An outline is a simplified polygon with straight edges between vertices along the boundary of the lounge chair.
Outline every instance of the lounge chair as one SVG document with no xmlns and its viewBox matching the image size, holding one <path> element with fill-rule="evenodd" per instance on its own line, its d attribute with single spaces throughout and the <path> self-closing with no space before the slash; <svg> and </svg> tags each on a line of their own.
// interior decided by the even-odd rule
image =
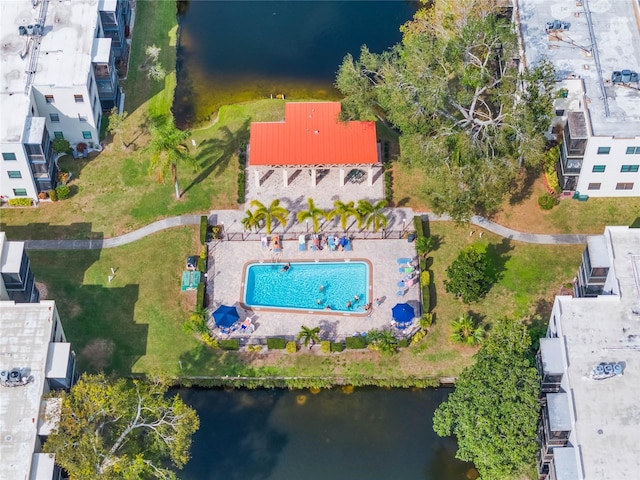
<svg viewBox="0 0 640 480">
<path fill-rule="evenodd" d="M 303 234 L 299 236 L 299 251 L 305 251 L 306 249 L 306 238 L 304 234 Z"/>
<path fill-rule="evenodd" d="M 403 258 L 398 258 L 397 260 L 397 264 L 401 265 L 403 264 L 410 265 L 413 260 L 413 258 L 405 257 Z"/>
<path fill-rule="evenodd" d="M 348 238 L 344 246 L 345 251 L 352 251 L 352 245 L 350 240 Z"/>
<path fill-rule="evenodd" d="M 334 237 L 330 235 L 327 240 L 330 251 L 335 251 L 336 249 L 335 240 L 334 242 Z"/>
<path fill-rule="evenodd" d="M 402 290 L 397 291 L 396 295 L 399 296 L 404 296 L 408 290 L 404 289 Z"/>
<path fill-rule="evenodd" d="M 415 268 L 413 267 L 402 267 L 400 268 L 399 269 L 399 273 L 411 273 L 415 271 Z"/>
<path fill-rule="evenodd" d="M 400 281 L 397 283 L 397 287 L 399 288 L 401 288 L 405 287 L 405 281 Z"/>
<path fill-rule="evenodd" d="M 416 278 L 415 277 L 410 279 L 403 283 L 406 284 L 403 286 L 408 287 L 409 287 L 413 286 L 416 282 Z"/>
</svg>

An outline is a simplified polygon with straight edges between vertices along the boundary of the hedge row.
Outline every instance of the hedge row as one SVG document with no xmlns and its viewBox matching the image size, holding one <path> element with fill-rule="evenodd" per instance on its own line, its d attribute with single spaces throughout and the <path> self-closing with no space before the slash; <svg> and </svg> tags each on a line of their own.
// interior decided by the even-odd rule
<svg viewBox="0 0 640 480">
<path fill-rule="evenodd" d="M 204 306 L 204 305 L 205 283 L 200 283 L 198 284 L 197 289 L 196 304 L 196 308 L 199 307 L 204 307 Z"/>
<path fill-rule="evenodd" d="M 200 217 L 200 239 L 201 245 L 205 245 L 207 239 L 208 227 L 208 218 L 205 214 Z"/>
<path fill-rule="evenodd" d="M 286 348 L 286 340 L 283 338 L 275 337 L 273 338 L 267 338 L 267 345 L 268 349 L 272 350 L 282 350 Z"/>
<path fill-rule="evenodd" d="M 246 146 L 241 144 L 238 163 L 239 169 L 237 183 L 237 203 L 242 205 L 245 201 L 246 181 Z"/>
<path fill-rule="evenodd" d="M 426 258 L 421 256 L 419 262 L 420 260 L 421 283 L 420 281 L 423 307 L 423 312 L 430 312 L 431 306 L 430 292 L 432 276 L 430 272 L 428 271 Z M 416 233 L 416 244 L 420 243 L 419 239 L 427 236 L 424 228 L 424 224 L 420 216 L 414 216 L 413 222 Z M 428 278 L 428 283 L 422 281 Z M 426 271 L 427 275 L 423 275 Z"/>
<path fill-rule="evenodd" d="M 32 206 L 33 200 L 29 197 L 21 197 L 19 198 L 12 198 L 8 200 L 9 207 L 10 206 L 28 207 Z"/>
<path fill-rule="evenodd" d="M 352 337 L 346 337 L 345 342 L 347 350 L 348 349 L 362 349 L 366 348 L 367 345 L 366 338 L 362 336 L 356 336 Z"/>
<path fill-rule="evenodd" d="M 235 350 L 239 350 L 239 340 L 237 339 L 222 339 L 224 340 L 219 340 L 219 347 L 223 350 L 230 350 L 234 351 Z"/>
</svg>

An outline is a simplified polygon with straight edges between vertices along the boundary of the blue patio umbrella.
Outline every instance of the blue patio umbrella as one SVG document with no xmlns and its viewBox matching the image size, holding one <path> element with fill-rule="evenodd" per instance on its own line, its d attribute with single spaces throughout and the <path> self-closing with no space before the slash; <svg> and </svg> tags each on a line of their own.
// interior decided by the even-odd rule
<svg viewBox="0 0 640 480">
<path fill-rule="evenodd" d="M 399 303 L 392 308 L 392 312 L 393 318 L 397 323 L 402 324 L 406 324 L 411 322 L 415 316 L 415 313 L 413 307 L 406 303 Z"/>
<path fill-rule="evenodd" d="M 217 326 L 223 328 L 229 328 L 239 320 L 239 315 L 235 307 L 231 306 L 221 305 L 214 311 L 212 315 L 214 319 Z"/>
</svg>

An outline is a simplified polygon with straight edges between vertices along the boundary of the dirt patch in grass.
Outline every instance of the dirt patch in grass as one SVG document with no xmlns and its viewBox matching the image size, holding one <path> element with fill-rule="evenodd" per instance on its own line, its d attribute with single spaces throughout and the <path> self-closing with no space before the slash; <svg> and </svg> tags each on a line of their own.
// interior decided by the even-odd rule
<svg viewBox="0 0 640 480">
<path fill-rule="evenodd" d="M 114 342 L 108 339 L 98 338 L 88 343 L 80 353 L 80 357 L 81 363 L 88 365 L 93 371 L 102 371 L 111 363 L 111 359 L 115 346 Z"/>
<path fill-rule="evenodd" d="M 549 218 L 551 211 L 546 211 L 540 208 L 537 202 L 539 197 L 547 191 L 542 177 L 538 177 L 533 183 L 530 194 L 515 204 L 506 203 L 502 210 L 492 219 L 498 223 L 518 231 L 532 233 L 557 233 L 557 228 L 549 222 Z"/>
</svg>

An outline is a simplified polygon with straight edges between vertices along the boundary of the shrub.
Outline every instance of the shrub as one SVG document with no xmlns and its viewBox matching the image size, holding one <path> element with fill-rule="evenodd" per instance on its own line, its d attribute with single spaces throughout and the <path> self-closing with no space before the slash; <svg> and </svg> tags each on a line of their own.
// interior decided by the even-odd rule
<svg viewBox="0 0 640 480">
<path fill-rule="evenodd" d="M 205 272 L 205 261 L 202 257 L 198 257 L 197 264 L 197 269 L 202 272 Z"/>
<path fill-rule="evenodd" d="M 200 241 L 201 245 L 205 245 L 207 238 L 208 222 L 208 218 L 205 214 L 200 217 Z"/>
<path fill-rule="evenodd" d="M 428 312 L 423 314 L 423 315 L 419 321 L 419 325 L 421 329 L 428 329 L 433 323 L 434 314 Z"/>
<path fill-rule="evenodd" d="M 362 349 L 366 348 L 366 341 L 365 337 L 359 336 L 355 336 L 353 337 L 346 337 L 345 341 L 347 350 L 348 349 Z"/>
<path fill-rule="evenodd" d="M 70 194 L 70 190 L 69 186 L 62 184 L 56 187 L 57 198 L 60 200 L 64 200 L 68 198 Z"/>
<path fill-rule="evenodd" d="M 286 345 L 286 340 L 283 338 L 275 337 L 273 338 L 267 338 L 267 348 L 271 350 L 281 350 L 285 349 Z"/>
<path fill-rule="evenodd" d="M 421 289 L 422 295 L 422 299 L 423 309 L 425 312 L 429 312 L 431 304 L 430 299 L 430 287 L 428 284 L 427 286 L 423 286 Z"/>
<path fill-rule="evenodd" d="M 290 341 L 286 343 L 286 352 L 289 353 L 296 353 L 297 351 L 297 345 L 295 341 Z"/>
<path fill-rule="evenodd" d="M 205 285 L 204 283 L 199 283 L 197 287 L 196 304 L 196 308 L 205 306 L 204 305 L 204 301 Z"/>
<path fill-rule="evenodd" d="M 321 341 L 321 352 L 325 354 L 327 354 L 331 352 L 331 342 L 327 340 L 323 340 L 325 341 Z"/>
<path fill-rule="evenodd" d="M 409 345 L 409 340 L 405 338 L 401 338 L 403 339 L 398 340 L 397 345 L 398 348 L 407 348 Z"/>
<path fill-rule="evenodd" d="M 47 193 L 45 192 L 40 192 L 38 195 L 38 199 L 41 200 L 46 200 L 47 198 Z"/>
<path fill-rule="evenodd" d="M 28 207 L 32 206 L 33 200 L 29 197 L 22 197 L 18 198 L 12 198 L 8 200 L 8 202 L 9 206 L 17 206 Z"/>
<path fill-rule="evenodd" d="M 549 193 L 545 193 L 538 198 L 538 203 L 540 207 L 544 210 L 549 210 L 553 208 L 554 206 L 558 204 L 558 199 L 553 195 Z"/>
<path fill-rule="evenodd" d="M 53 149 L 55 152 L 60 153 L 68 152 L 70 148 L 70 144 L 69 141 L 62 138 L 54 138 L 52 143 Z"/>
<path fill-rule="evenodd" d="M 345 347 L 344 343 L 340 342 L 331 342 L 330 348 L 331 350 L 331 352 L 340 352 L 344 351 Z"/>
<path fill-rule="evenodd" d="M 213 337 L 207 332 L 201 334 L 201 338 L 204 343 L 210 347 L 215 349 L 219 349 L 220 347 L 219 341 Z"/>
<path fill-rule="evenodd" d="M 228 350 L 232 351 L 235 350 L 235 351 L 239 350 L 239 343 L 238 339 L 223 339 L 218 342 L 222 350 Z"/>
<path fill-rule="evenodd" d="M 422 219 L 420 216 L 416 215 L 413 217 L 413 221 L 414 229 L 416 233 L 418 239 L 425 236 L 425 234 Z"/>
<path fill-rule="evenodd" d="M 248 345 L 247 347 L 247 351 L 252 352 L 261 352 L 262 350 L 262 345 Z"/>
<path fill-rule="evenodd" d="M 427 332 L 426 330 L 420 329 L 415 333 L 411 339 L 411 345 L 415 345 L 419 342 L 426 336 Z"/>
<path fill-rule="evenodd" d="M 426 270 L 420 273 L 420 282 L 421 286 L 425 287 L 430 285 L 431 283 L 431 276 L 429 271 Z"/>
<path fill-rule="evenodd" d="M 49 197 L 52 201 L 56 201 L 58 200 L 57 193 L 55 189 L 50 189 L 48 193 Z"/>
<path fill-rule="evenodd" d="M 69 179 L 70 174 L 68 171 L 64 170 L 60 170 L 57 174 L 56 178 L 58 183 L 60 183 L 65 184 Z"/>
<path fill-rule="evenodd" d="M 87 148 L 87 144 L 83 142 L 81 142 L 77 144 L 76 149 L 78 153 L 83 153 L 85 152 Z"/>
<path fill-rule="evenodd" d="M 214 239 L 219 239 L 221 235 L 222 231 L 222 226 L 218 225 L 215 225 L 211 227 L 211 237 Z"/>
</svg>

